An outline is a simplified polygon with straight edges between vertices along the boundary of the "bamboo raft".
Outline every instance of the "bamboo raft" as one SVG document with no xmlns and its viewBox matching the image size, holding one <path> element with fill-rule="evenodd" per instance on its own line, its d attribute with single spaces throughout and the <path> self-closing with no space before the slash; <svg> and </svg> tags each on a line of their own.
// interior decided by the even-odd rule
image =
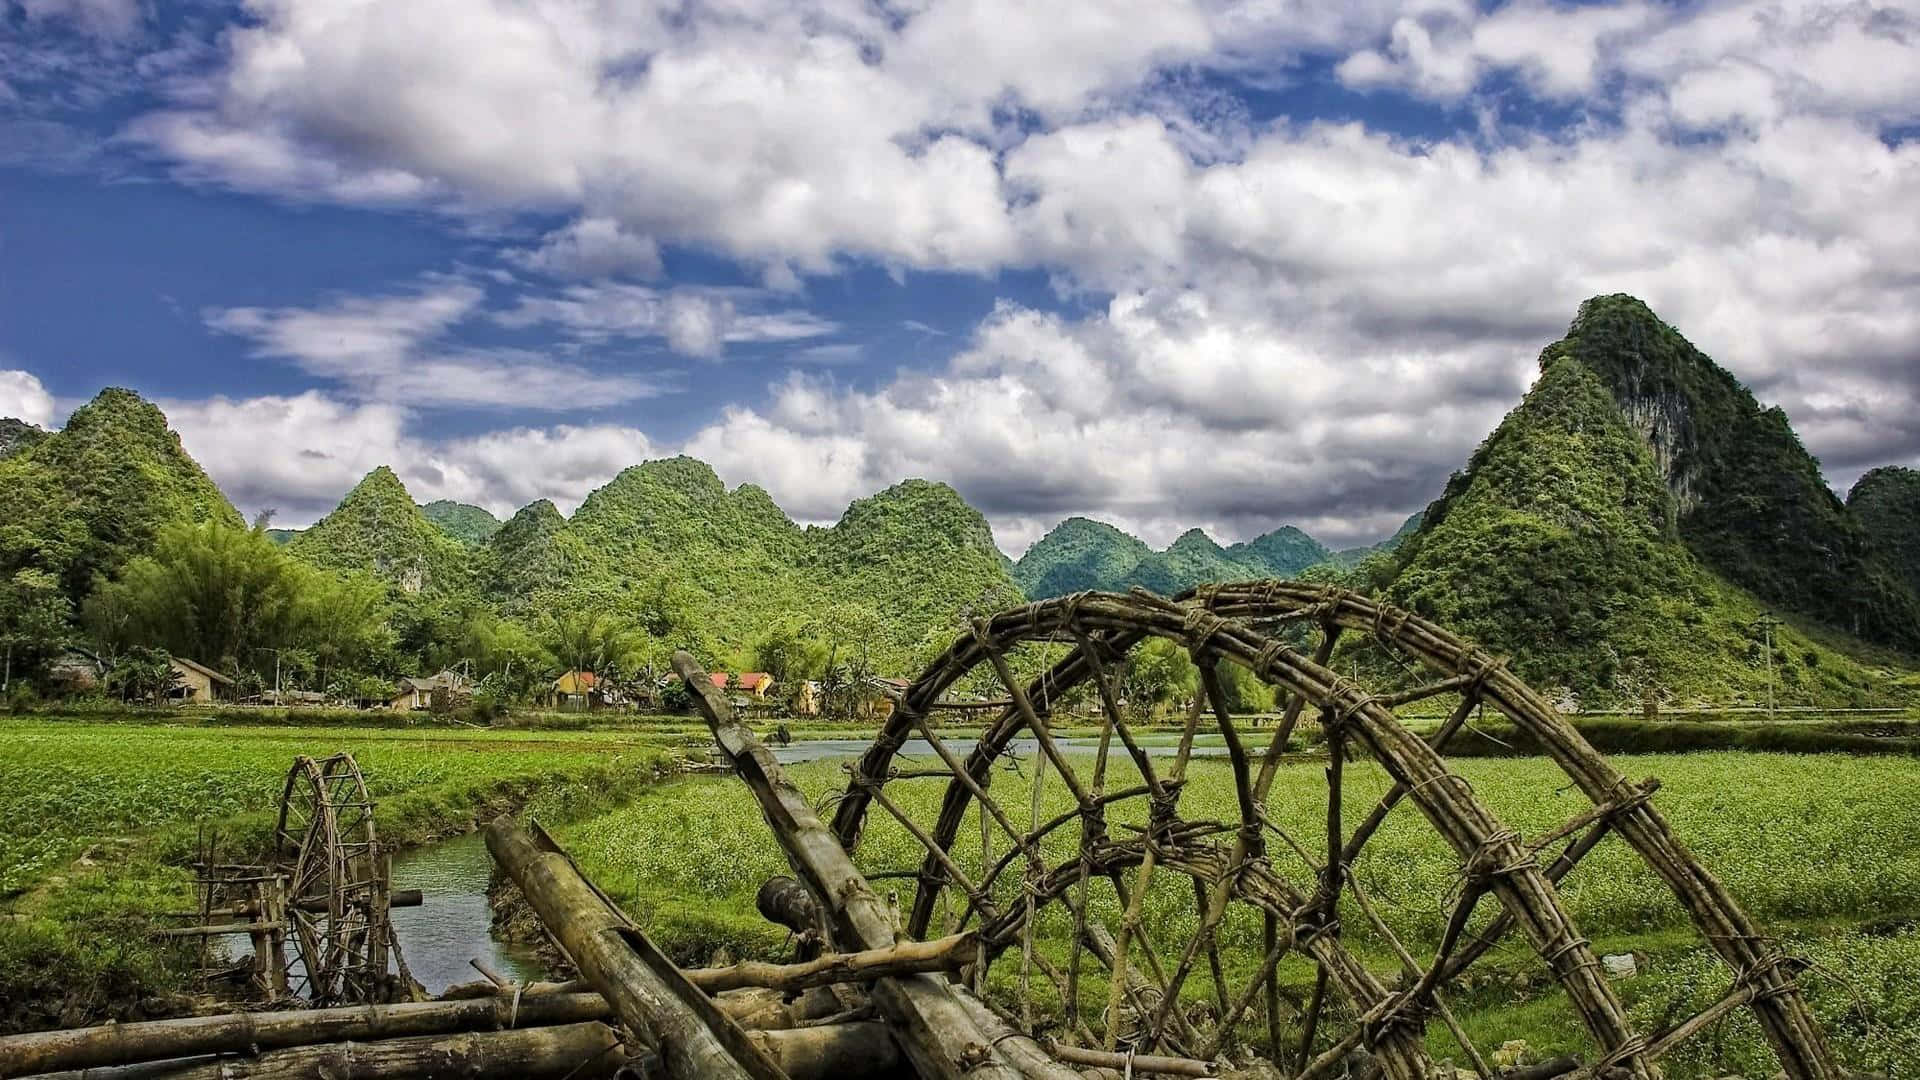
<svg viewBox="0 0 1920 1080">
<path fill-rule="evenodd" d="M 1803 965 L 1758 931 L 1726 889 L 1687 849 L 1652 803 L 1658 781 L 1630 782 L 1501 661 L 1416 616 L 1337 588 L 1290 582 L 1256 582 L 1161 595 L 1078 593 L 979 618 L 906 690 L 824 821 L 688 654 L 673 658 L 727 763 L 749 789 L 794 873 L 761 889 L 760 912 L 798 934 L 798 961 L 688 970 L 675 966 L 540 827 L 500 818 L 486 828 L 487 847 L 581 976 L 574 984 L 501 985 L 487 998 L 202 1017 L 0 1038 L 0 1077 L 555 1077 L 786 1078 L 920 1077 L 932 1080 L 1114 1080 L 1135 1075 L 1212 1076 L 1247 1068 L 1299 1080 L 1338 1076 L 1425 1080 L 1450 1073 L 1429 1055 L 1428 1027 L 1438 1023 L 1484 1080 L 1653 1080 L 1664 1056 L 1738 1009 L 1752 1013 L 1789 1080 L 1845 1077 L 1794 978 Z M 1627 844 L 1665 883 L 1727 969 L 1726 993 L 1700 1013 L 1653 1032 L 1639 1031 L 1565 907 L 1558 886 L 1607 837 Z M 1470 1038 L 1447 1001 L 1474 963 L 1511 936 L 1535 957 L 1599 1052 L 1499 1070 Z M 1489 709 L 1533 736 L 1588 804 L 1560 826 L 1530 838 L 1500 822 L 1444 760 L 1448 740 Z M 1399 804 L 1407 803 L 1460 857 L 1460 880 L 1430 956 L 1420 958 L 1396 936 L 1353 866 Z M 1201 679 L 1172 760 L 1155 761 L 1127 722 L 1122 677 L 1132 650 L 1155 637 L 1183 647 Z M 1325 845 L 1310 849 L 1264 810 L 1290 736 L 1314 719 L 1327 739 Z M 1183 814 L 1188 769 L 1202 728 L 1219 733 L 1232 774 L 1236 817 L 1220 821 Z M 1222 665 L 1235 665 L 1284 696 L 1274 731 L 1258 741 L 1229 714 Z M 934 717 L 963 680 L 996 688 L 983 734 L 964 755 L 944 741 Z M 924 853 L 918 866 L 863 875 L 853 858 L 874 812 L 904 829 Z M 1017 737 L 1037 746 L 1026 825 L 990 794 L 994 774 Z M 1358 750 L 1380 765 L 1393 784 L 1364 819 L 1347 822 L 1342 803 L 1344 764 Z M 1148 894 L 1178 879 L 1196 931 L 1179 942 L 1156 940 L 1143 912 Z M 1054 733 L 1053 714 L 1075 695 L 1093 700 L 1100 723 L 1096 753 L 1068 756 Z M 1235 912 L 1261 931 L 1251 975 L 1235 985 L 1221 956 Z M 1377 691 L 1329 667 L 1340 642 L 1376 655 L 1368 670 L 1401 672 Z M 1391 971 L 1364 962 L 1343 939 L 1342 924 L 1364 925 L 1394 956 Z M 945 782 L 936 820 L 916 821 L 897 784 Z M 1395 711 L 1417 702 L 1445 705 L 1444 721 L 1422 738 Z M 1276 973 L 1287 960 L 1311 966 L 1311 994 L 1284 994 Z M 900 768 L 895 761 L 909 738 L 925 740 L 939 766 Z M 1036 946 L 1041 920 L 1067 928 L 1065 962 Z M 880 877 L 912 883 L 911 903 L 896 910 L 872 885 Z M 1042 785 L 1059 785 L 1073 808 L 1042 820 Z M 960 856 L 969 819 L 979 825 L 979 859 L 970 875 Z M 1017 678 L 1012 657 L 1038 648 L 1041 675 Z M 1143 827 L 1118 823 L 1120 808 L 1142 809 Z M 1106 983 L 1088 1002 L 1090 976 Z"/>
</svg>

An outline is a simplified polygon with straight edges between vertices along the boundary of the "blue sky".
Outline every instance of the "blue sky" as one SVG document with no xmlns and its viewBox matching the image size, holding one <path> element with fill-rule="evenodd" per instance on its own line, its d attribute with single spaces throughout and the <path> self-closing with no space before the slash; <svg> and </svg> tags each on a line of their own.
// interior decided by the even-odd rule
<svg viewBox="0 0 1920 1080">
<path fill-rule="evenodd" d="M 419 498 L 456 497 L 503 513 L 541 496 L 568 508 L 626 464 L 682 451 L 709 459 L 730 483 L 760 482 L 798 519 L 831 521 L 850 500 L 912 475 L 953 482 L 1015 553 L 1066 514 L 1101 516 L 1162 544 L 1194 524 L 1230 541 L 1291 522 L 1337 544 L 1375 539 L 1428 500 L 1530 382 L 1533 360 L 1590 294 L 1632 291 L 1789 414 L 1841 490 L 1867 466 L 1920 460 L 1915 368 L 1920 368 L 1920 150 L 1920 6 L 1756 0 L 1705 3 L 1389 2 L 858 0 L 615 5 L 585 0 L 256 0 L 246 5 L 138 0 L 0 0 L 0 411 L 50 425 L 105 385 L 129 385 L 160 401 L 188 447 L 244 509 L 310 522 L 374 464 L 392 463 Z"/>
</svg>

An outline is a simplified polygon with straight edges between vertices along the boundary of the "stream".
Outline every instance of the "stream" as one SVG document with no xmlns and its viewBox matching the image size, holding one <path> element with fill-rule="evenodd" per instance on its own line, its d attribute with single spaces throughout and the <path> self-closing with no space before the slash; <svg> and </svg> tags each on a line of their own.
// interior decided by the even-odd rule
<svg viewBox="0 0 1920 1080">
<path fill-rule="evenodd" d="M 469 962 L 476 957 L 510 980 L 535 981 L 547 975 L 533 948 L 494 938 L 487 889 L 493 865 L 480 833 L 472 833 L 435 842 L 394 855 L 392 888 L 422 890 L 426 900 L 420 907 L 392 909 L 391 920 L 408 968 L 429 994 L 439 994 L 451 986 L 482 978 Z M 784 764 L 860 756 L 871 746 L 871 739 L 815 739 L 774 748 L 777 759 Z M 1225 747 L 1217 736 L 1201 736 L 1192 750 L 1195 757 L 1225 757 Z M 908 740 L 898 753 L 905 758 L 932 760 L 937 756 L 923 739 Z M 1157 757 L 1174 753 L 1174 739 L 1149 736 L 1142 741 L 1147 752 Z M 1097 738 L 1064 738 L 1056 741 L 1065 749 L 1089 754 L 1098 749 Z M 1039 752 L 1035 740 L 1018 738 L 1012 745 L 1017 757 L 1027 760 Z M 975 740 L 955 738 L 946 742 L 953 753 L 963 758 L 974 749 Z M 244 937 L 233 941 L 244 955 Z"/>
</svg>

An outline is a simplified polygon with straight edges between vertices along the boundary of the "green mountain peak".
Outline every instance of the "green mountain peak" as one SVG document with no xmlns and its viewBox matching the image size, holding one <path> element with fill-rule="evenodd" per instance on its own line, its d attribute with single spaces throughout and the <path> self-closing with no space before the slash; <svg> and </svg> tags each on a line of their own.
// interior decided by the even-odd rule
<svg viewBox="0 0 1920 1080">
<path fill-rule="evenodd" d="M 383 464 L 366 475 L 325 518 L 288 541 L 287 550 L 313 566 L 340 572 L 367 571 L 401 593 L 445 594 L 462 588 L 472 572 L 462 544 L 428 520 L 393 469 Z"/>
<path fill-rule="evenodd" d="M 0 461 L 0 572 L 8 575 L 28 567 L 56 574 L 70 600 L 76 603 L 91 589 L 95 575 L 115 576 L 128 560 L 148 550 L 162 527 L 177 522 L 221 521 L 241 526 L 242 518 L 198 464 L 187 454 L 160 409 L 130 390 L 110 387 L 73 412 L 62 430 L 33 438 Z"/>
<path fill-rule="evenodd" d="M 1780 408 L 1763 408 L 1740 382 L 1635 298 L 1618 294 L 1593 298 L 1582 305 L 1565 338 L 1542 351 L 1542 369 L 1562 358 L 1576 361 L 1599 377 L 1625 420 L 1646 447 L 1669 494 L 1679 532 L 1694 553 L 1720 575 L 1772 603 L 1877 643 L 1920 650 L 1920 595 L 1872 554 L 1865 529 L 1826 485 L 1817 461 L 1806 451 Z"/>
</svg>

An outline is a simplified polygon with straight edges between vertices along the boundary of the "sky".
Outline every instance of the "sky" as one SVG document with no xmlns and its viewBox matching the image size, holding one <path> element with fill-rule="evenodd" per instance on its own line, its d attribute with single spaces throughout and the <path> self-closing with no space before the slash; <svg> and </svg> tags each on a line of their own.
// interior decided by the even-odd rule
<svg viewBox="0 0 1920 1080">
<path fill-rule="evenodd" d="M 1866 468 L 1920 458 L 1920 0 L 1702 0 L 1693 3 L 1422 0 L 471 0 L 0 0 L 0 413 L 51 426 L 106 385 L 130 386 L 159 403 L 191 452 L 244 511 L 310 524 L 372 467 L 391 463 L 418 500 L 458 498 L 503 514 L 541 497 L 567 510 L 626 465 L 683 452 L 709 461 L 729 484 L 760 483 L 796 520 L 832 522 L 851 501 L 913 476 L 948 482 L 988 516 L 1000 545 L 1015 555 L 1066 515 L 1092 515 L 1162 544 L 1196 525 L 1227 543 L 1291 523 L 1336 546 L 1377 540 L 1430 500 L 1531 383 L 1537 358 L 1590 295 L 1630 291 L 1790 417 L 1840 493 Z"/>
</svg>

